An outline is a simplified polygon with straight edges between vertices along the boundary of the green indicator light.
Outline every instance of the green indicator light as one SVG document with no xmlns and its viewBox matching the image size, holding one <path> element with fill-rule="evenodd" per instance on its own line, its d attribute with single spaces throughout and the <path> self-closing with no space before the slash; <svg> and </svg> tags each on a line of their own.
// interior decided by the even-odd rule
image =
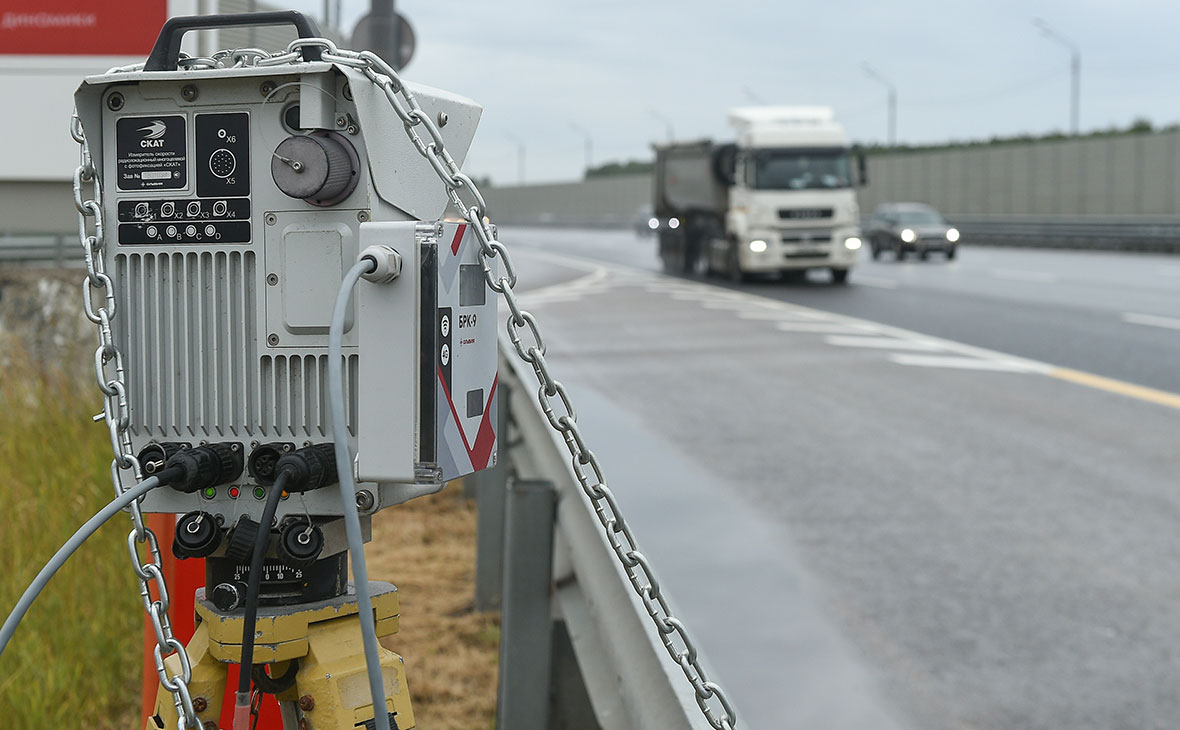
<svg viewBox="0 0 1180 730">
<path fill-rule="evenodd" d="M 216 488 L 212 487 L 208 487 L 203 490 L 203 496 L 207 499 L 211 499 L 215 498 L 217 493 Z"/>
<path fill-rule="evenodd" d="M 264 487 L 259 486 L 254 489 L 253 493 L 256 499 L 261 500 L 265 498 L 266 494 Z"/>
</svg>

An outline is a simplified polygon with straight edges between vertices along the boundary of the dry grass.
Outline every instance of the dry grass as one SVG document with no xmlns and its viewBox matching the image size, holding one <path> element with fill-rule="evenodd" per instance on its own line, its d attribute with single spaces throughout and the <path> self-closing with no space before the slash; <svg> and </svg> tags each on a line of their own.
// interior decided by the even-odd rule
<svg viewBox="0 0 1180 730">
<path fill-rule="evenodd" d="M 81 523 L 114 496 L 108 480 L 110 448 L 105 429 L 89 419 L 101 404 L 90 371 L 92 329 L 78 316 L 80 272 L 54 273 L 0 270 L 0 619 L 5 615 L 39 568 Z M 122 730 L 138 726 L 143 611 L 124 544 L 130 521 L 117 515 L 63 568 L 31 610 L 0 661 L 0 729 L 11 730 L 75 729 Z M 374 521 L 374 541 L 368 548 L 370 576 L 397 584 L 401 603 L 401 631 L 386 642 L 405 659 L 418 728 L 480 730 L 493 727 L 498 644 L 498 615 L 473 613 L 475 524 L 475 504 L 462 498 L 457 484 L 442 493 L 382 512 Z"/>
<path fill-rule="evenodd" d="M 374 519 L 374 539 L 367 551 L 370 577 L 389 581 L 398 586 L 401 616 L 399 633 L 384 640 L 384 644 L 404 657 L 417 726 L 434 730 L 480 730 L 494 727 L 499 631 L 499 614 L 473 612 L 476 513 L 474 502 L 464 499 L 456 482 L 442 492 L 385 511 Z"/>
</svg>

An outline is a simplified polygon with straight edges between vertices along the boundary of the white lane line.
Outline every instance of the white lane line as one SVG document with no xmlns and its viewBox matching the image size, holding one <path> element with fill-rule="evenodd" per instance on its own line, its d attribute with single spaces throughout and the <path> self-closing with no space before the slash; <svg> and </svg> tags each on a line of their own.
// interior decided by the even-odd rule
<svg viewBox="0 0 1180 730">
<path fill-rule="evenodd" d="M 740 319 L 760 321 L 803 321 L 812 322 L 825 319 L 811 312 L 803 312 L 786 309 L 778 311 L 752 311 L 748 310 L 738 310 L 735 312 Z"/>
<path fill-rule="evenodd" d="M 1059 278 L 1053 273 L 1011 269 L 991 269 L 990 273 L 995 277 L 1003 280 L 1029 282 L 1034 283 L 1055 283 Z"/>
<path fill-rule="evenodd" d="M 1122 316 L 1123 321 L 1133 324 L 1157 327 L 1167 329 L 1180 330 L 1180 319 L 1155 315 L 1135 313 L 1124 313 Z"/>
<path fill-rule="evenodd" d="M 981 359 L 969 357 L 937 355 L 922 355 L 902 353 L 890 354 L 889 359 L 893 362 L 902 365 L 924 367 L 1007 372 L 1034 372 L 1038 371 L 1027 364 L 1016 360 L 998 359 Z"/>
<path fill-rule="evenodd" d="M 865 328 L 852 325 L 832 322 L 813 322 L 783 321 L 774 325 L 779 331 L 788 332 L 811 333 L 841 335 L 851 335 L 864 332 Z"/>
<path fill-rule="evenodd" d="M 851 277 L 853 284 L 885 289 L 896 289 L 899 285 L 897 281 L 890 279 L 878 277 L 867 276 L 857 273 Z"/>
<path fill-rule="evenodd" d="M 935 351 L 944 349 L 938 344 L 930 342 L 917 338 L 907 338 L 856 336 L 846 336 L 832 335 L 824 338 L 826 343 L 834 346 L 879 349 L 914 350 Z"/>
</svg>

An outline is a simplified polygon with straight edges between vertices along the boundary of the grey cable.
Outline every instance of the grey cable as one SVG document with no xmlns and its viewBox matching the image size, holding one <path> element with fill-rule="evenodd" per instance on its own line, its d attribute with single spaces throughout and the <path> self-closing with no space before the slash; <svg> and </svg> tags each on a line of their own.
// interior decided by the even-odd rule
<svg viewBox="0 0 1180 730">
<path fill-rule="evenodd" d="M 28 610 L 52 577 L 83 543 L 93 535 L 102 525 L 132 502 L 160 485 L 159 476 L 153 476 L 130 488 L 103 508 L 76 531 L 45 565 L 26 589 L 8 616 L 0 630 L 0 655 L 2 655 L 11 638 Z"/>
<path fill-rule="evenodd" d="M 353 462 L 348 443 L 348 435 L 344 396 L 343 369 L 343 333 L 345 316 L 354 288 L 362 275 L 374 269 L 377 263 L 368 257 L 359 261 L 345 274 L 336 299 L 329 334 L 328 370 L 329 376 L 329 399 L 337 469 L 349 550 L 352 555 L 352 569 L 362 629 L 362 636 L 374 713 L 375 730 L 390 730 L 378 645 L 364 556 L 364 545 L 356 499 L 356 488 L 353 472 Z"/>
</svg>

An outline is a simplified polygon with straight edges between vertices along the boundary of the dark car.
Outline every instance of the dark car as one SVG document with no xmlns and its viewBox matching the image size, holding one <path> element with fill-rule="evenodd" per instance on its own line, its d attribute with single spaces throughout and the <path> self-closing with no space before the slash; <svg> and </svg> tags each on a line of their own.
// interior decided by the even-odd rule
<svg viewBox="0 0 1180 730">
<path fill-rule="evenodd" d="M 958 230 L 948 224 L 939 212 L 931 206 L 919 203 L 892 203 L 879 206 L 875 211 L 865 230 L 872 257 L 878 259 L 882 250 L 891 250 L 899 261 L 909 252 L 915 252 L 925 261 L 931 251 L 940 251 L 949 259 L 954 259 L 960 235 Z"/>
</svg>

